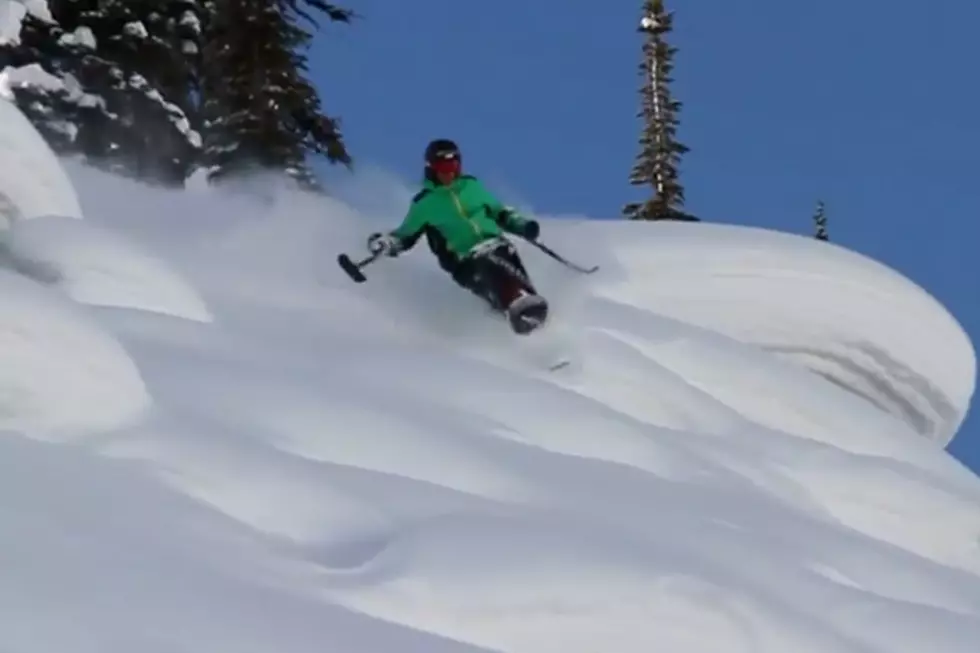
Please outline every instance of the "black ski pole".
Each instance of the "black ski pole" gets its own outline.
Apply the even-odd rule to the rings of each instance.
[[[380,256],[381,252],[376,252],[359,261],[353,261],[347,254],[343,253],[338,256],[338,262],[340,266],[347,274],[351,279],[357,283],[362,283],[367,280],[361,269],[365,266],[376,260]]]
[[[584,267],[569,261],[542,243],[535,240],[527,240],[533,245],[538,248],[546,254],[564,265],[583,274],[591,274],[595,272],[600,268],[597,264],[591,267]]]

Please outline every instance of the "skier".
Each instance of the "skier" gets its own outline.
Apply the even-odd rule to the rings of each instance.
[[[412,248],[423,233],[440,265],[458,284],[484,299],[493,309],[505,314],[515,332],[525,334],[540,326],[547,317],[548,303],[536,291],[516,250],[504,233],[513,233],[531,241],[537,240],[540,230],[538,222],[521,216],[514,208],[505,206],[474,176],[462,173],[462,156],[459,147],[450,139],[436,139],[429,143],[424,154],[425,170],[422,190],[415,195],[400,226],[387,233],[373,233],[368,240],[368,247],[372,253],[394,257]]]

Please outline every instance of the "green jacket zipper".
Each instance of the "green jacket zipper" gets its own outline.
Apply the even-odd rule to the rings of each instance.
[[[452,189],[448,190],[461,217],[469,223],[477,236],[481,236],[482,234],[477,224],[465,214],[460,200],[456,194]]]

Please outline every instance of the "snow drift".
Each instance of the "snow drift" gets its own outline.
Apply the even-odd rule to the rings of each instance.
[[[78,303],[139,309],[205,322],[212,319],[204,301],[187,281],[167,263],[117,232],[98,227],[89,221],[51,216],[45,216],[29,220],[17,220],[6,235],[6,251],[11,264],[25,274],[58,288]]]
[[[423,249],[368,268],[369,282],[356,287],[335,265],[337,251],[359,249],[369,230],[398,221],[402,205],[367,210],[275,189],[262,201],[208,191],[167,193],[69,165],[83,213],[17,223],[7,236],[11,267],[0,274],[0,475],[3,581],[0,586],[0,649],[25,653],[424,651],[759,653],[972,653],[980,636],[980,481],[942,450],[961,424],[974,391],[974,348],[953,317],[911,281],[854,253],[802,238],[731,226],[611,223],[540,217],[547,242],[574,258],[595,259],[604,269],[592,277],[578,276],[522,245],[529,269],[556,307],[551,329],[519,340],[467,293],[451,284]],[[556,355],[574,362],[556,374],[545,369]],[[36,147],[36,141],[0,136],[0,142]],[[386,186],[375,197],[405,194]]]
[[[76,218],[81,217],[81,210],[73,187],[50,149],[24,115],[10,102],[5,100],[0,92],[0,168],[3,172],[3,182],[0,186],[0,218],[7,222],[47,215],[53,215]],[[5,82],[0,76],[0,91]]]
[[[618,226],[612,248],[624,273],[617,280],[596,285],[596,294],[620,304],[637,306],[723,333],[743,342],[756,344],[777,355],[814,371],[896,416],[924,436],[947,445],[962,422],[973,391],[976,368],[972,345],[957,321],[927,293],[887,267],[832,244],[758,229],[709,225],[693,229],[672,227],[649,229],[646,225]],[[594,242],[610,230],[595,225],[583,238]],[[650,280],[638,285],[637,278]]]
[[[137,368],[119,343],[87,314],[39,285],[9,271],[0,269],[0,375],[0,429],[16,430],[32,437],[68,439],[115,428],[136,418],[148,404],[149,399]]]

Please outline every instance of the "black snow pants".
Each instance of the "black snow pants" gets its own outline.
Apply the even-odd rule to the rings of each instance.
[[[472,253],[460,259],[449,260],[441,259],[440,262],[456,283],[487,301],[494,310],[505,311],[511,302],[523,293],[537,294],[534,287],[515,247],[503,237],[480,246]]]

